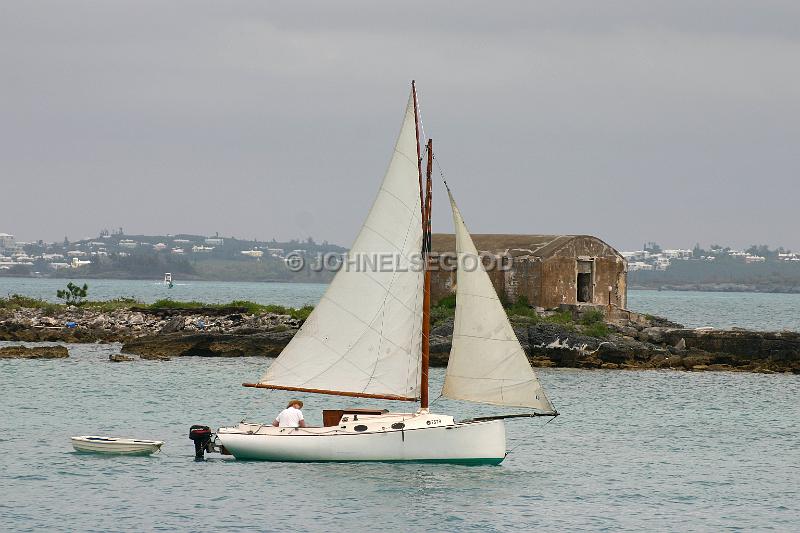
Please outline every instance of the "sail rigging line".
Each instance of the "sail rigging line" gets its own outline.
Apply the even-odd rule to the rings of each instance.
[[[541,416],[552,416],[549,420],[539,427],[539,436],[544,432],[544,428],[556,418],[560,413],[556,412],[552,415],[538,415]],[[506,456],[512,453],[521,446],[525,444],[530,444],[529,440],[524,439],[520,439],[519,442],[506,452]],[[513,415],[506,418],[520,418],[530,416],[528,415],[523,415],[513,416]]]
[[[420,114],[418,100],[416,90],[415,80],[412,80],[412,93],[414,105],[414,115],[416,142],[417,166],[419,181],[420,204],[421,212],[421,218],[424,219],[424,205],[423,188],[422,159],[420,141]]]
[[[450,190],[447,181],[446,181],[442,167],[439,162],[437,157],[434,156],[434,160],[439,170],[440,176],[448,192],[450,192]]]

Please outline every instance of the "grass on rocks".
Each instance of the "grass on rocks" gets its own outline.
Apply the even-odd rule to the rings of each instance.
[[[245,313],[257,315],[269,313],[289,316],[300,321],[305,321],[313,310],[313,306],[309,305],[297,308],[271,304],[266,305],[244,300],[236,300],[228,303],[212,304],[195,301],[182,301],[163,299],[148,305],[131,298],[118,298],[111,300],[82,302],[81,308],[102,312],[125,311],[133,308],[154,310],[165,309],[212,309],[241,308]],[[611,333],[604,321],[604,316],[601,310],[590,310],[584,313],[577,323],[573,319],[572,315],[568,310],[541,314],[534,308],[530,306],[525,298],[520,298],[516,302],[503,304],[512,323],[530,325],[544,323],[558,324],[572,331],[579,329],[584,334],[599,338],[606,338]],[[67,309],[64,304],[51,303],[43,300],[15,294],[5,298],[0,298],[0,313],[6,313],[21,309],[40,309],[45,316],[52,316]],[[437,302],[431,309],[431,322],[434,327],[455,316],[456,296],[450,295]]]
[[[45,316],[50,316],[63,309],[64,305],[47,302],[43,300],[28,297],[16,294],[4,298],[0,298],[0,310],[7,311],[12,311],[20,309],[41,309]]]
[[[304,320],[308,317],[313,309],[313,306],[307,305],[299,308],[287,307],[279,305],[271,304],[266,305],[244,300],[235,300],[228,303],[212,304],[194,301],[184,302],[167,299],[159,300],[148,306],[143,306],[153,310],[173,308],[187,309],[200,308],[222,309],[227,308],[243,308],[245,313],[250,314],[263,314],[270,313],[290,316],[295,319]]]
[[[606,338],[611,333],[604,320],[604,315],[602,311],[595,309],[585,312],[577,322],[573,318],[572,314],[568,311],[547,312],[542,314],[529,304],[526,298],[520,297],[515,303],[504,302],[504,307],[511,322],[517,325],[556,324],[568,330],[575,332],[579,331],[586,335],[599,338]],[[431,320],[434,327],[455,316],[455,294],[443,298],[431,308]]]
[[[101,312],[110,312],[135,308],[156,310],[163,309],[204,309],[243,308],[246,314],[263,314],[270,313],[290,316],[295,319],[304,320],[308,317],[313,309],[313,306],[308,305],[298,308],[288,307],[277,305],[264,305],[249,301],[238,300],[227,303],[215,304],[193,301],[186,302],[167,299],[159,300],[149,305],[132,298],[118,298],[118,299],[99,301],[86,301],[77,306],[83,309]],[[0,298],[0,311],[9,312],[22,309],[40,309],[45,316],[51,316],[66,310],[67,306],[63,304],[53,303],[43,300],[15,294],[4,298]]]

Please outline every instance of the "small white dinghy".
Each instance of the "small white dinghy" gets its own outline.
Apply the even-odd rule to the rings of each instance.
[[[160,441],[99,436],[77,436],[70,439],[75,450],[79,452],[117,454],[138,455],[148,455],[160,450],[164,442]]]

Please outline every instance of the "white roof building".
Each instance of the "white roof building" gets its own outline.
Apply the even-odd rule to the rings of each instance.
[[[5,233],[0,233],[0,249],[11,248],[15,248],[15,238],[13,235]]]

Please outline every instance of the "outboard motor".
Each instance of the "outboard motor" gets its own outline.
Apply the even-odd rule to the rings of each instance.
[[[189,432],[189,438],[194,442],[195,450],[195,460],[200,461],[204,460],[204,455],[206,451],[211,451],[209,447],[211,443],[212,433],[209,427],[204,425],[192,425]]]

